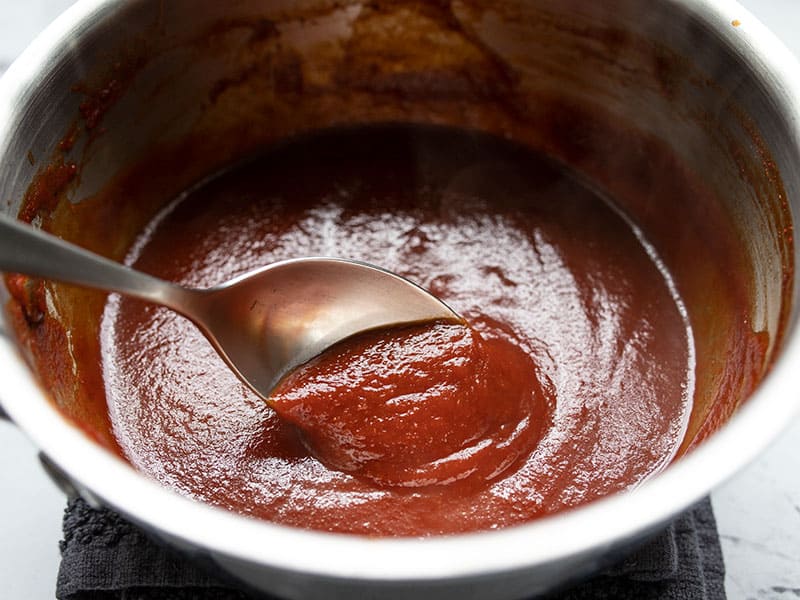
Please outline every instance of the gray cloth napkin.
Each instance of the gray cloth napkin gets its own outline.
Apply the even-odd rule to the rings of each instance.
[[[271,598],[245,589],[205,566],[192,561],[146,536],[141,530],[109,510],[93,510],[81,499],[69,501],[64,518],[64,539],[61,543],[62,560],[57,583],[57,599],[64,600],[248,600]],[[724,600],[724,564],[710,500],[706,499],[675,520],[664,532],[621,562],[593,578],[561,592],[548,596],[548,600],[594,600],[599,599],[630,600]]]
[[[597,600],[601,599],[618,600],[724,600],[726,596],[724,587],[725,569],[717,528],[710,499],[706,498],[673,521],[663,533],[615,566],[590,580],[558,594],[548,597],[548,600]]]

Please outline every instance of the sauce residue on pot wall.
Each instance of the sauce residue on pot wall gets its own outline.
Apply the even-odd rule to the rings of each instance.
[[[331,440],[328,419],[312,425],[323,441],[305,438],[236,380],[202,336],[189,323],[169,311],[112,296],[103,319],[102,338],[106,392],[115,434],[128,459],[139,469],[184,494],[240,512],[299,527],[380,535],[427,535],[503,527],[580,504],[639,483],[669,462],[681,441],[691,406],[694,361],[689,323],[671,280],[637,229],[559,167],[521,147],[484,135],[424,128],[370,128],[310,136],[278,148],[199,187],[165,209],[136,242],[127,261],[138,269],[192,286],[210,285],[272,261],[303,255],[338,255],[369,261],[401,273],[438,294],[466,318],[507,372],[486,381],[497,386],[478,395],[494,406],[417,406],[433,419],[404,417],[402,402],[380,407],[368,393],[360,416],[381,410],[400,419],[395,433],[375,432],[377,445],[393,436],[418,457],[388,473],[367,460],[351,473],[330,457],[343,447],[322,449],[324,464],[307,451]],[[469,449],[483,427],[491,430],[484,462],[462,464],[455,476],[414,477],[413,467]],[[313,371],[288,384],[287,395],[304,387],[350,387],[345,364],[332,381]],[[406,365],[419,375],[419,356],[392,358],[381,350],[377,358],[393,385],[409,380],[393,370]],[[323,413],[335,410],[302,393],[305,408]],[[374,424],[349,421],[345,434]],[[381,386],[372,376],[361,388]],[[350,357],[368,355],[369,343]],[[346,408],[347,398],[330,399]],[[476,477],[459,476],[474,467]],[[450,425],[456,437],[444,440]]]

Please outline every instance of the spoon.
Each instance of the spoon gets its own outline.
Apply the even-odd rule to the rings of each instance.
[[[458,315],[433,295],[406,279],[378,267],[362,262],[335,258],[311,257],[280,261],[244,274],[214,287],[202,289],[188,288],[150,276],[95,254],[14,219],[0,215],[0,269],[120,293],[167,307],[192,320],[239,378],[262,397],[268,398],[273,388],[286,373],[306,362],[337,342],[362,331],[399,324],[443,319],[461,321]]]

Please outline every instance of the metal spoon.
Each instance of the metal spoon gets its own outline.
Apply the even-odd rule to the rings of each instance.
[[[207,289],[190,289],[147,275],[95,254],[9,217],[0,216],[0,269],[125,294],[170,308],[193,321],[236,374],[258,394],[266,398],[283,375],[317,355],[332,345],[358,332],[390,325],[440,319],[461,320],[459,316],[441,301],[415,284],[395,274],[362,262],[333,258],[311,257],[277,262],[237,277],[230,281]]]

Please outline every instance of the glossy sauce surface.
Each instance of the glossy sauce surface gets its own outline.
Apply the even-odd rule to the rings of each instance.
[[[289,375],[278,385],[270,400],[280,417],[296,426],[313,455],[333,469],[358,475],[380,485],[419,487],[467,482],[479,486],[498,476],[533,449],[550,419],[549,410],[552,399],[539,383],[536,366],[528,355],[501,335],[486,339],[466,324],[441,322],[367,332],[344,341]]]
[[[432,329],[395,331],[385,339],[361,338],[325,365],[301,373],[279,400],[303,427],[303,433],[243,387],[189,322],[167,310],[112,296],[101,327],[106,395],[117,441],[132,464],[178,492],[237,511],[294,526],[375,535],[428,535],[497,528],[533,519],[636,485],[668,463],[682,440],[693,392],[694,355],[687,318],[671,280],[642,233],[572,175],[542,157],[498,139],[453,130],[391,127],[322,133],[285,144],[184,194],[160,214],[132,248],[127,262],[146,272],[192,286],[210,286],[272,261],[307,255],[332,255],[369,261],[404,275],[437,294],[468,320],[473,331],[440,325]],[[468,394],[442,394],[438,403],[419,402],[416,412],[396,408],[419,390],[394,372],[389,395],[366,393],[352,382],[365,370],[347,371],[371,353],[382,366],[405,365],[421,375],[424,384],[476,387]],[[346,424],[348,431],[366,435],[366,444],[343,444],[329,433],[337,403],[353,402],[353,393],[362,403]],[[431,347],[458,359],[452,369],[428,369]],[[462,463],[452,472],[444,459],[455,456]],[[483,461],[462,461],[487,449]],[[395,352],[406,352],[403,360],[385,360]],[[391,460],[370,460],[376,449]],[[488,379],[468,376],[473,371],[491,373]],[[316,395],[322,383],[336,393]],[[390,425],[401,414],[399,429]]]

